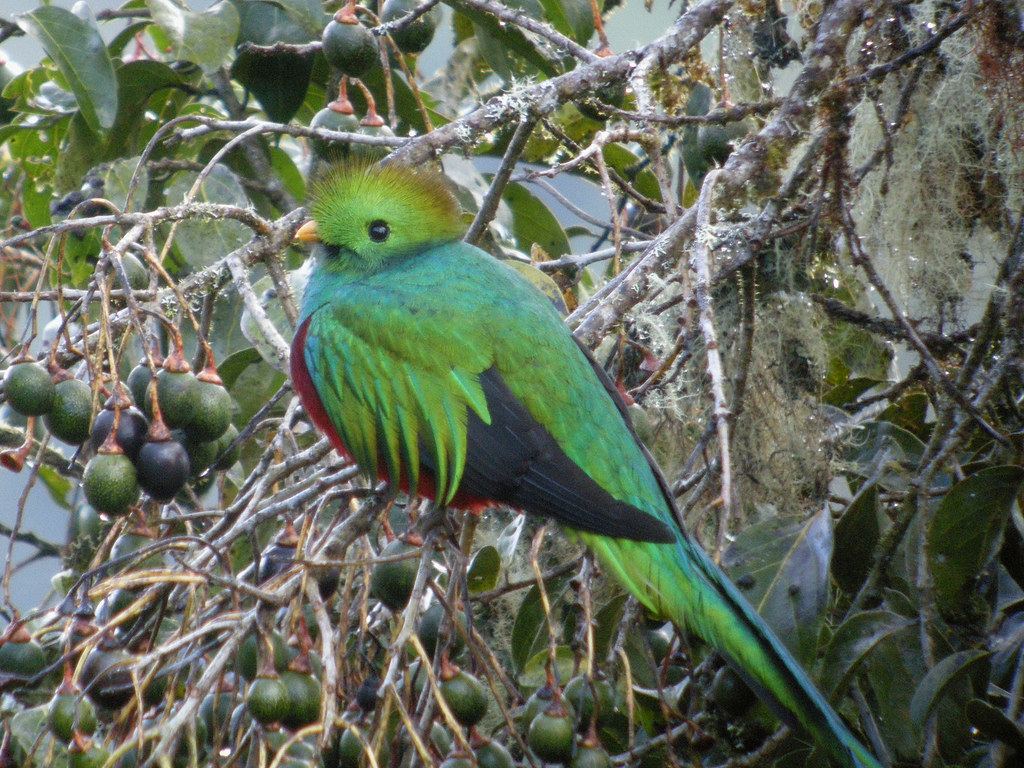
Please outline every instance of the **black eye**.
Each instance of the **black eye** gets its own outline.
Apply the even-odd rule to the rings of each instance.
[[[379,243],[386,241],[390,235],[390,229],[386,222],[382,220],[375,220],[369,224],[368,231],[368,235],[372,241]]]

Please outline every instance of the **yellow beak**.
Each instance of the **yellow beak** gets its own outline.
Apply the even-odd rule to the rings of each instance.
[[[304,223],[295,233],[295,238],[305,243],[320,243],[316,222],[311,219]]]

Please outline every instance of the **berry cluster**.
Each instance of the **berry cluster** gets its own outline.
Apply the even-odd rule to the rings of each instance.
[[[179,349],[163,361],[155,376],[146,359],[133,369],[127,381],[131,396],[119,385],[106,393],[105,405],[94,415],[92,386],[61,369],[52,374],[40,363],[24,357],[14,362],[3,376],[3,393],[11,411],[33,421],[40,417],[50,435],[71,446],[87,445],[95,453],[84,468],[83,487],[86,498],[95,509],[110,515],[124,515],[138,500],[142,490],[158,503],[171,500],[190,479],[198,479],[209,467],[226,468],[235,461],[230,449],[238,433],[231,421],[234,404],[212,364],[195,376]],[[20,449],[3,453],[4,466],[19,471],[31,446],[32,428],[28,428],[26,442]]]

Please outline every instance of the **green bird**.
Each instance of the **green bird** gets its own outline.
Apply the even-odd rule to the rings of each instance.
[[[681,527],[673,498],[659,469],[633,432],[621,399],[607,375],[576,341],[547,297],[520,273],[459,238],[465,233],[458,204],[441,175],[398,165],[336,167],[312,187],[310,220],[296,234],[301,240],[319,243],[291,351],[291,375],[306,412],[339,452],[355,460],[367,474],[450,507],[474,510],[499,505],[554,519],[585,543],[608,571],[649,610],[695,632],[713,645],[787,723],[804,728],[839,766],[880,766],[850,731],[796,661],[729,580]]]

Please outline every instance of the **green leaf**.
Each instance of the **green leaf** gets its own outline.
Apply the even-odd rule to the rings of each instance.
[[[274,0],[274,4],[282,8],[291,21],[296,24],[304,31],[308,38],[317,38],[321,35],[323,28],[326,24],[329,17],[324,13],[321,0]]]
[[[925,676],[916,689],[910,705],[910,717],[923,728],[933,709],[954,684],[963,681],[966,675],[972,675],[980,670],[987,679],[987,666],[993,652],[971,649],[951,654],[940,660]]]
[[[79,109],[90,128],[98,132],[112,127],[117,113],[118,101],[117,82],[113,64],[99,31],[93,22],[84,20],[67,10],[56,6],[44,6],[16,17],[19,27],[39,40],[73,92]]]
[[[866,658],[863,665],[865,693],[870,692],[878,703],[877,720],[885,743],[889,746],[897,760],[919,758],[920,752],[921,724],[910,716],[910,703],[916,686],[926,673],[926,669],[918,632],[915,626],[898,635],[890,634],[881,639]],[[945,734],[940,734],[941,740],[946,741]],[[919,624],[917,618],[912,623]]]
[[[546,684],[549,653],[546,648],[532,656],[526,664],[517,678],[525,693],[531,693]],[[556,677],[560,684],[564,685],[572,677],[575,661],[575,655],[569,647],[560,644],[555,650],[555,666]]]
[[[863,424],[855,430],[845,459],[852,465],[850,470],[864,476],[870,476],[882,452],[887,452],[886,460],[882,465],[883,473],[878,483],[889,490],[906,491],[908,471],[917,466],[924,452],[925,446],[914,434],[888,422],[874,421]]]
[[[125,207],[130,182],[135,172],[139,167],[139,155],[114,161],[107,165],[100,174],[104,182],[104,196],[119,207]],[[146,195],[149,181],[147,169],[143,166],[139,171],[139,180],[137,189],[135,193],[135,200],[144,200]]]
[[[594,649],[596,657],[601,658],[606,657],[612,644],[617,638],[624,609],[629,596],[627,592],[620,592],[594,614]]]
[[[13,715],[10,720],[10,737],[13,745],[24,754],[31,754],[37,742],[47,729],[48,705],[44,704],[39,706],[23,710]],[[5,711],[4,718],[6,723],[9,713]]]
[[[175,236],[175,244],[181,255],[190,266],[198,270],[207,266],[249,241],[252,233],[246,226],[236,220],[209,220],[192,219],[179,223]],[[244,191],[234,175],[224,166],[218,164],[202,183],[193,202],[227,204],[248,208],[249,202]],[[174,205],[183,202],[199,174],[188,172],[179,174],[168,188],[166,194],[169,205]]]
[[[651,170],[642,164],[639,157],[621,144],[606,144],[602,151],[605,161],[621,175],[632,183],[639,192],[652,200],[661,201],[661,192],[656,178]]]
[[[797,657],[805,661],[815,657],[818,633],[828,601],[828,569],[833,543],[830,514],[826,508],[809,520],[788,516],[776,517],[748,528],[741,533],[723,555],[723,566],[734,581],[754,581],[745,596]]]
[[[550,258],[556,258],[569,253],[571,249],[566,235],[558,220],[540,199],[518,183],[509,183],[503,195],[513,214],[513,233],[519,250],[529,255],[534,244],[542,248]]]
[[[1017,466],[998,466],[985,469],[956,484],[942,499],[937,508],[926,535],[926,553],[933,578],[936,604],[944,614],[957,614],[966,609],[971,596],[971,589],[978,574],[996,555],[1010,511],[1024,479],[1024,468]]]
[[[854,377],[846,380],[829,390],[822,398],[823,402],[839,407],[855,403],[860,396],[873,387],[883,383],[879,380],[869,377]]]
[[[118,157],[138,152],[149,136],[139,137],[140,128],[151,102],[157,94],[173,88],[183,89],[187,85],[181,76],[165,63],[140,59],[126,63],[117,69],[119,96],[119,106],[115,123],[108,142],[108,157]]]
[[[271,121],[285,123],[292,119],[303,104],[309,84],[315,58],[314,54],[300,54],[292,52],[283,52],[270,55],[246,50],[239,53],[231,70],[232,77],[250,91]]]
[[[467,573],[467,584],[470,592],[481,592],[494,589],[497,584],[501,568],[502,561],[497,549],[493,546],[487,545],[476,552],[469,566]]]
[[[145,0],[155,23],[171,42],[173,58],[194,62],[206,73],[215,72],[227,62],[237,37],[240,21],[238,12],[230,2],[222,1],[204,12],[196,13],[177,5],[171,0]]]
[[[572,38],[578,43],[585,45],[593,35],[595,27],[593,12],[589,0],[540,0],[547,18],[558,31],[567,36]]]
[[[243,49],[238,55],[231,69],[232,76],[252,93],[270,119],[277,122],[288,122],[302,106],[309,84],[315,57],[314,53],[302,54],[287,51],[268,54]],[[240,20],[238,41],[270,46],[275,43],[306,43],[315,34],[302,26],[304,21],[308,24],[309,18],[304,11],[290,14],[277,4],[268,2],[248,2],[238,6]]]
[[[835,545],[831,562],[831,573],[842,590],[849,594],[855,593],[865,581],[874,561],[874,548],[880,538],[881,528],[877,498],[877,485],[871,484],[860,489],[835,526]]]
[[[917,622],[886,610],[873,610],[856,614],[845,621],[834,633],[825,654],[820,685],[823,692],[831,698],[843,690],[855,671],[882,642],[912,628]]]
[[[536,583],[528,592],[521,604],[514,623],[511,636],[511,646],[513,669],[518,674],[523,671],[529,659],[541,650],[547,647],[548,636],[548,627]],[[565,575],[555,577],[544,583],[552,609],[568,587],[570,577]],[[551,617],[555,622],[558,617]]]
[[[270,160],[275,176],[282,184],[289,194],[299,200],[305,199],[305,179],[297,167],[293,158],[284,150],[276,146],[269,148]]]
[[[261,360],[260,354],[253,346],[239,351],[232,354],[219,363],[217,369],[224,385],[229,391],[245,369]]]
[[[131,58],[131,55],[123,56],[124,49],[130,44],[134,45],[138,35],[145,34],[151,25],[151,22],[147,17],[127,24],[118,31],[116,35],[110,41],[107,46],[110,55],[114,60],[120,57]],[[136,61],[144,61],[140,59]]]
[[[507,79],[510,72],[510,53],[518,54],[527,63],[549,77],[557,74],[557,69],[516,26],[505,24],[490,14],[454,0],[449,4],[473,22],[480,49],[495,73]]]
[[[927,393],[919,391],[914,391],[908,393],[891,405],[879,416],[879,420],[889,422],[897,425],[924,439],[926,439],[927,427],[925,422],[930,402]]]
[[[235,423],[244,425],[248,423],[259,410],[264,407],[286,380],[285,375],[275,370],[261,360],[244,368],[233,382],[229,390],[238,405],[238,410],[233,419]]]
[[[67,507],[67,499],[72,487],[71,482],[53,468],[45,465],[40,465],[38,469],[39,478],[42,481],[54,502],[63,507]]]
[[[1003,712],[985,701],[978,699],[971,699],[965,706],[965,713],[971,725],[983,734],[990,737],[1001,741],[1014,749],[1019,753],[1024,753],[1024,732],[1019,725],[1006,716]]]
[[[103,157],[103,143],[97,133],[89,126],[84,114],[81,110],[73,115],[64,141],[57,159],[57,166],[54,178],[55,189],[59,192],[66,192],[80,187],[83,178],[91,168],[99,164]]]

